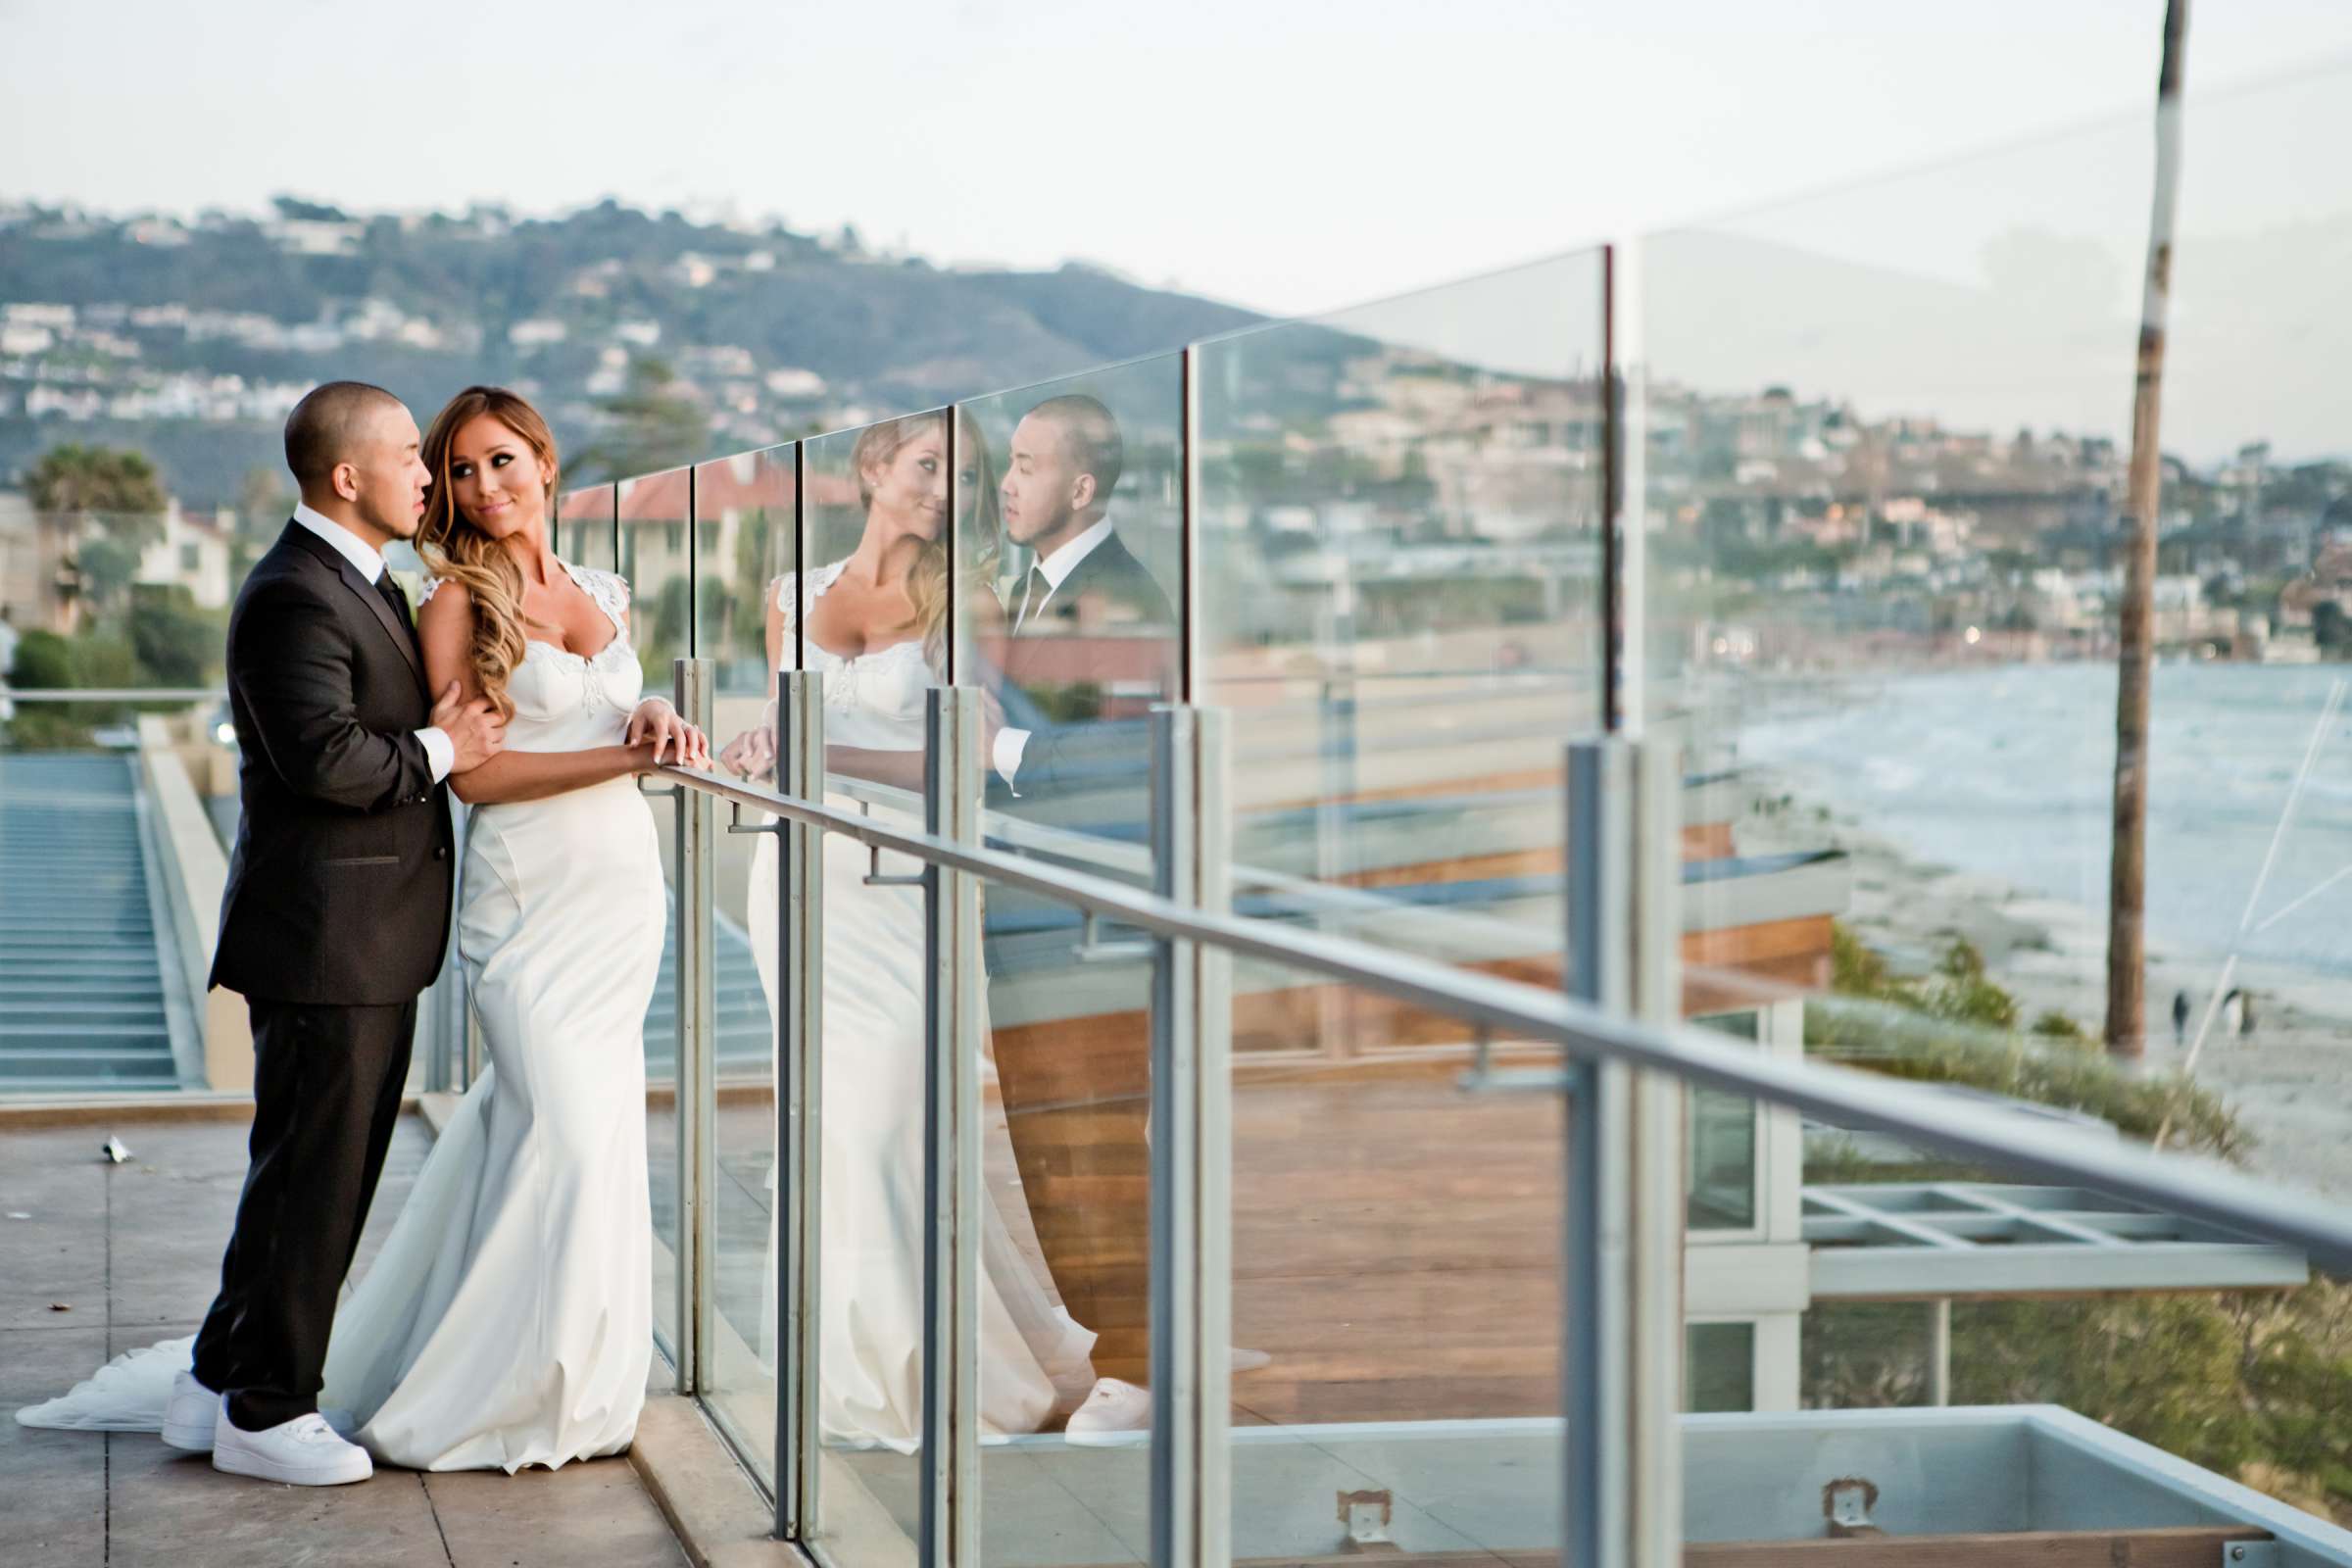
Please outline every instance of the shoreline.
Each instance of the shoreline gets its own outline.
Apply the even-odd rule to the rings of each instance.
[[[1852,898],[1839,922],[1903,973],[1931,972],[1955,938],[1966,939],[1984,955],[1986,976],[2016,998],[2023,1029],[2048,1011],[2063,1012],[2095,1038],[2104,1022],[2106,931],[2105,916],[2068,900],[2018,887],[1995,875],[1932,863],[1892,838],[1811,796],[1802,780],[1775,767],[1751,766],[1769,801],[1740,820],[1742,853],[1836,849],[1847,855],[1853,873]],[[2249,1172],[2301,1191],[2352,1198],[2352,980],[2273,961],[2240,960],[2231,983],[2254,997],[2255,1024],[2245,1035],[2229,1035],[2218,1012],[2196,1062],[2195,1081],[2220,1095],[2253,1137]],[[2193,1042],[2223,958],[2173,952],[2150,943],[2145,990],[2150,1030],[2142,1070],[2154,1074],[2178,1067],[2186,1053],[2174,1041],[2170,1008],[2177,991],[2190,998],[2186,1037]]]

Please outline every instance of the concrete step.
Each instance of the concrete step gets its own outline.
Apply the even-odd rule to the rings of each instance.
[[[130,1053],[161,1049],[168,1058],[171,1045],[160,1018],[145,1026],[132,1022],[84,1021],[43,1025],[24,1024],[13,1017],[0,1021],[0,1054],[30,1049],[84,1049]]]
[[[12,906],[0,910],[0,931],[53,931],[59,926],[93,926],[130,914],[149,917],[145,888],[135,898],[113,891],[93,895],[91,890],[36,902],[10,888]]]
[[[104,861],[95,857],[80,859],[71,848],[61,847],[56,854],[16,866],[0,865],[0,872],[11,876],[10,888],[30,885],[112,887],[141,878],[144,863],[135,854],[119,859],[110,853]]]
[[[171,1093],[178,1088],[177,1079],[107,1074],[28,1074],[22,1076],[11,1075],[0,1081],[0,1091],[11,1099],[82,1097],[95,1093],[154,1093],[160,1095]]]
[[[79,1093],[128,1087],[170,1089],[178,1081],[164,1006],[163,966],[171,937],[153,925],[133,767],[122,757],[19,755],[0,758],[0,1094]]]
[[[69,929],[101,928],[128,916],[151,919],[150,907],[143,894],[135,899],[110,892],[98,898],[76,903],[60,902],[48,909],[29,906],[0,912],[0,939],[13,932]]]
[[[144,928],[152,928],[152,913],[145,899],[116,902],[111,895],[105,904],[61,907],[45,913],[15,911],[0,916],[0,944],[15,935],[47,932],[104,933],[133,919]]]
[[[169,1054],[149,1055],[96,1052],[62,1052],[39,1054],[0,1050],[0,1084],[13,1094],[24,1092],[23,1080],[29,1078],[56,1080],[83,1079],[159,1081],[168,1085],[176,1083],[175,1065]]]
[[[11,999],[0,1003],[8,1017],[7,1034],[0,1034],[0,1040],[43,1035],[52,1030],[83,1025],[143,1029],[168,1040],[167,1025],[158,997],[144,1002],[26,1002]]]

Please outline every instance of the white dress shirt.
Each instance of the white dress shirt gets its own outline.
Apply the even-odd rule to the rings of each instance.
[[[1041,613],[1054,595],[1079,564],[1112,534],[1112,521],[1106,515],[1034,564],[1024,582],[1024,591],[1014,625],[1014,636],[1019,636],[1033,617]],[[992,749],[992,762],[1008,787],[1012,787],[1031,732],[1023,729],[1005,728],[999,731]],[[1045,592],[1036,592],[1039,576],[1045,578]]]
[[[306,505],[297,503],[292,519],[335,549],[372,588],[388,568],[379,551],[339,523]],[[426,754],[433,781],[437,783],[447,777],[454,761],[454,743],[441,728],[428,726],[414,732]]]

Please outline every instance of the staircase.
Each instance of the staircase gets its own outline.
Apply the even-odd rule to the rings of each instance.
[[[122,756],[63,753],[0,755],[0,1096],[174,1090],[177,1076],[165,1007],[163,971],[141,847],[133,760]]]
[[[721,1076],[765,1076],[770,1070],[775,1040],[774,1029],[760,987],[753,952],[743,932],[728,920],[713,921],[717,1067]],[[674,1079],[676,1053],[676,924],[674,916],[665,925],[663,954],[656,993],[645,1019],[644,1042],[649,1078]],[[674,890],[668,890],[667,904],[674,909]]]

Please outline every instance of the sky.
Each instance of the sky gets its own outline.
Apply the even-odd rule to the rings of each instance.
[[[255,210],[282,191],[362,210],[454,210],[478,201],[551,214],[605,198],[860,234],[936,260],[1048,267],[1072,259],[1275,314],[1306,315],[1505,265],[2146,110],[2155,78],[2163,0],[1191,0],[1169,5],[991,0],[419,0],[407,4],[0,0],[0,197],[121,211]],[[2200,92],[2352,54],[2352,5],[2340,0],[2201,0],[2192,25],[2188,79]]]

